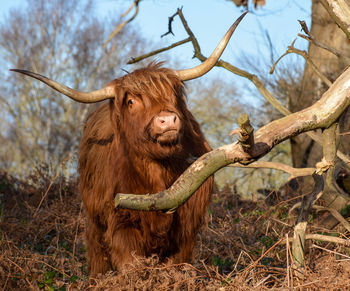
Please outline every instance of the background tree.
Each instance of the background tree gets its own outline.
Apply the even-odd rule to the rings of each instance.
[[[0,24],[0,47],[2,52],[0,60],[2,67],[6,68],[0,77],[1,91],[0,95],[1,129],[0,139],[7,141],[1,145],[0,156],[0,168],[5,168],[9,173],[19,175],[26,175],[40,163],[46,163],[54,173],[58,165],[68,156],[76,152],[84,122],[91,108],[71,101],[36,81],[29,78],[24,78],[7,70],[11,68],[21,68],[31,70],[48,76],[79,90],[86,91],[97,89],[124,73],[120,69],[131,54],[136,54],[142,51],[145,40],[138,36],[136,32],[130,28],[125,29],[104,48],[101,46],[114,26],[119,22],[119,18],[114,15],[112,19],[98,19],[94,14],[94,0],[88,1],[72,0],[54,0],[50,1],[40,0],[27,0],[26,9],[19,9],[11,10],[9,14]]]
[[[323,75],[332,82],[339,76],[350,63],[350,43],[346,35],[331,16],[329,12],[325,9],[326,1],[318,0],[312,0],[311,21],[311,25],[309,35],[311,39],[308,48],[308,56]],[[322,95],[328,87],[322,80],[312,67],[309,62],[306,61],[301,80],[299,79],[300,75],[293,80],[281,77],[277,77],[274,87],[282,94],[282,98],[287,101],[289,109],[293,112],[295,112],[305,108],[316,102]],[[295,138],[291,139],[291,150],[293,167],[306,167],[313,166],[322,158],[322,148],[307,135],[303,134]],[[340,132],[348,132],[350,128],[350,114],[347,110],[340,119]],[[252,0],[254,1],[242,0],[228,0],[239,6],[248,6],[252,3],[255,7],[264,5],[266,1]],[[341,137],[340,149],[348,155],[350,152],[350,137],[345,135]]]
[[[339,76],[350,63],[350,43],[346,35],[338,26],[319,0],[312,0],[312,21],[310,29],[310,35],[315,38],[318,42],[334,49],[340,53],[338,56],[333,53],[310,42],[308,51],[308,55],[323,74],[332,82]],[[298,111],[309,106],[319,99],[328,87],[324,83],[307,62],[303,75],[301,91],[299,95],[289,99],[289,106],[292,112]],[[293,163],[295,167],[304,167],[311,166],[320,160],[322,153],[321,147],[304,134],[292,140],[292,153]],[[340,120],[340,131],[343,132],[349,131],[350,127],[350,115],[349,110],[343,114]],[[340,149],[349,155],[350,151],[350,141],[349,136],[342,136]]]

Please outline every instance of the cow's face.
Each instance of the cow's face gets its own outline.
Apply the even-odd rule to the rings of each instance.
[[[186,108],[183,93],[183,86],[180,81],[176,82],[172,80],[164,80],[156,74],[150,74],[145,76],[146,81],[139,77],[134,79],[133,87],[123,86],[122,96],[116,97],[116,105],[119,109],[120,132],[130,148],[135,148],[137,152],[149,155],[153,158],[160,159],[181,153],[181,143],[183,138],[184,126],[184,119],[183,108]],[[176,76],[172,77],[176,80]]]

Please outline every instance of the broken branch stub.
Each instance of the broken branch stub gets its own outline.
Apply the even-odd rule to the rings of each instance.
[[[248,114],[244,113],[238,117],[238,124],[240,128],[239,141],[244,151],[248,153],[250,152],[254,145],[254,134],[253,136],[254,128],[251,126]]]

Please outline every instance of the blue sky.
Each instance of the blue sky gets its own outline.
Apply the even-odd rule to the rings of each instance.
[[[159,41],[160,35],[167,31],[168,17],[174,13],[178,7],[183,7],[184,14],[192,30],[197,37],[204,54],[209,54],[226,31],[243,10],[234,6],[230,1],[222,0],[142,0],[140,6],[140,12],[135,22],[139,27],[141,33],[151,39]],[[244,51],[254,54],[263,43],[262,34],[262,29],[266,30],[269,34],[276,49],[282,53],[300,31],[300,27],[297,20],[306,20],[308,24],[310,20],[311,1],[287,0],[268,0],[264,7],[253,11],[246,16],[235,33],[226,55],[235,54]],[[112,13],[119,13],[124,11],[133,1],[127,0],[96,0],[96,10],[102,17]],[[176,19],[174,26],[175,37],[169,36],[162,40],[165,44],[171,43],[187,37],[178,19]],[[0,17],[4,16],[11,7],[18,7],[23,4],[26,0],[0,0]],[[191,58],[192,48],[188,53]],[[298,4],[303,1],[305,4]]]
[[[190,27],[199,41],[203,54],[208,56],[233,22],[243,12],[242,8],[238,8],[229,1],[223,0],[143,0],[140,4],[140,12],[132,25],[136,25],[142,35],[158,42],[161,47],[183,39],[187,36],[179,20],[175,20],[173,27],[175,36],[169,35],[161,40],[160,36],[167,31],[168,17],[174,14],[177,8],[183,6],[183,12]],[[268,59],[270,55],[263,36],[268,32],[276,52],[275,58],[282,55],[300,31],[300,26],[297,20],[305,20],[309,25],[310,21],[311,1],[289,0],[267,0],[265,7],[254,10],[245,17],[237,29],[222,58],[237,66],[242,66],[240,59],[243,54],[248,54],[262,61]],[[95,7],[98,14],[102,17],[115,14],[119,15],[127,9],[132,2],[131,0],[95,0]],[[178,69],[186,68],[198,64],[198,60],[192,60],[193,49],[190,43],[171,51],[172,55],[184,66]],[[26,0],[0,0],[0,17],[5,16],[10,8],[23,5]],[[209,78],[215,74],[227,78],[233,78],[235,84],[243,79],[218,68],[208,74]],[[307,45],[305,40],[297,40],[296,47],[306,49]],[[304,62],[300,57],[288,55],[286,59],[291,58],[297,62]],[[249,85],[249,81],[243,80],[243,82]],[[269,67],[263,69],[268,73]],[[157,59],[162,59],[160,54]]]

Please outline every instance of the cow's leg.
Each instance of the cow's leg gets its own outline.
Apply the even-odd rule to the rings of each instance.
[[[175,263],[190,262],[193,258],[193,251],[196,240],[196,236],[202,226],[205,222],[208,208],[213,181],[211,176],[187,201],[187,202],[178,208],[176,217],[177,221],[176,226],[177,226],[172,235],[177,244],[177,252],[171,257]]]
[[[87,246],[88,259],[90,272],[90,277],[96,277],[96,275],[100,273],[104,273],[111,269],[111,265],[107,251],[103,241],[103,232],[101,227],[92,222],[89,222],[86,232]]]
[[[170,261],[171,261],[176,264],[178,263],[191,262],[193,259],[193,251],[195,244],[195,236],[190,236],[192,237],[183,238],[183,240],[182,241],[178,243],[178,251],[170,257]]]
[[[144,256],[144,249],[143,242],[141,234],[139,230],[134,228],[125,228],[114,231],[111,242],[110,246],[110,258],[112,265],[114,269],[121,270],[127,263],[131,263],[134,259],[133,255]]]

